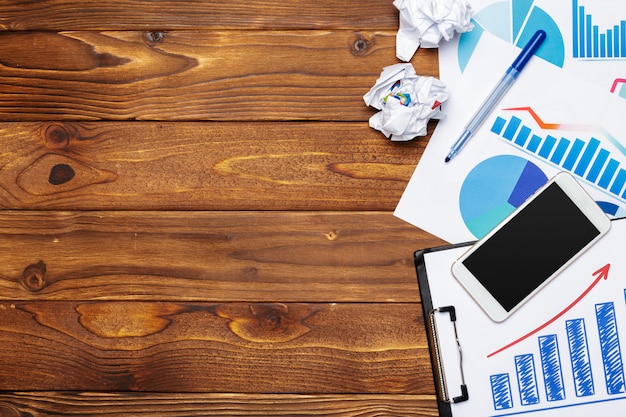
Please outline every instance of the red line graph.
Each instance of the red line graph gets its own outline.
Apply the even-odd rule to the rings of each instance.
[[[535,121],[540,128],[546,130],[555,130],[560,128],[564,125],[553,123],[547,123],[542,120],[534,110],[530,107],[518,107],[514,108],[507,108],[503,110],[516,111],[524,111],[528,112]]]
[[[557,320],[570,310],[587,296],[596,285],[603,279],[608,279],[608,273],[610,268],[610,264],[606,264],[606,265],[594,272],[592,275],[597,277],[589,287],[569,305],[562,311],[546,322],[535,329],[517,339],[510,343],[487,355],[487,359],[513,346],[537,333]]]
[[[622,78],[618,78],[614,80],[614,81],[610,91],[613,93],[616,91],[617,87],[620,83],[626,83],[626,79]]]
[[[538,114],[530,107],[517,107],[513,108],[506,108],[501,110],[510,111],[523,111],[528,113],[539,127],[544,130],[563,130],[570,131],[593,132],[601,133],[624,155],[626,155],[626,147],[602,126],[598,125],[599,126],[577,124],[553,123],[548,123],[542,120]],[[622,80],[626,82],[626,79]],[[618,79],[617,81],[623,79]]]

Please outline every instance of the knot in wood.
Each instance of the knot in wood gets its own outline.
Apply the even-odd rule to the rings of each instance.
[[[281,319],[280,315],[270,314],[266,319],[266,321],[267,325],[271,328],[275,328],[280,326],[281,324]]]
[[[38,263],[28,266],[24,271],[22,275],[21,283],[28,291],[35,292],[40,291],[47,286],[46,275],[47,268],[45,263],[41,259]]]
[[[369,52],[370,48],[373,44],[373,39],[368,38],[362,34],[357,33],[353,39],[351,47],[350,47],[352,54],[360,56],[365,55]]]
[[[166,34],[164,31],[150,31],[145,33],[144,34],[144,38],[148,43],[152,44],[161,43],[164,41]]]
[[[66,164],[57,164],[52,167],[48,180],[50,184],[55,185],[61,185],[67,183],[75,177],[75,171],[70,165]]]
[[[320,310],[314,306],[294,304],[287,305],[278,303],[272,304],[260,304],[248,305],[230,304],[217,305],[214,309],[216,314],[229,320],[228,326],[234,334],[245,340],[262,343],[278,343],[290,341],[302,336],[311,330],[304,321]]]
[[[292,322],[287,316],[289,312],[285,305],[278,304],[268,305],[259,304],[251,306],[250,309],[252,313],[259,321],[259,325],[266,331],[280,331],[284,321],[287,326]],[[283,318],[287,319],[286,322]]]
[[[44,144],[48,149],[58,150],[66,148],[70,146],[71,140],[77,137],[77,133],[75,129],[68,125],[58,123],[54,123],[47,126],[43,131],[43,136]]]

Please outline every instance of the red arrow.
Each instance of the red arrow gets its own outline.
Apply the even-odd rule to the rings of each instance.
[[[561,317],[581,301],[602,279],[608,279],[608,273],[610,268],[610,264],[607,264],[592,274],[592,275],[597,277],[591,285],[576,299],[567,307],[545,323],[514,341],[503,347],[486,356],[489,358],[511,347],[533,335],[537,333],[557,320]]]

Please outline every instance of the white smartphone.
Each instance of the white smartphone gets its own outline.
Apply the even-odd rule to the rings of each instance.
[[[610,229],[610,220],[592,198],[570,174],[561,173],[556,175],[491,231],[477,242],[452,265],[452,273],[488,315],[497,323],[508,317],[586,249],[603,236]]]

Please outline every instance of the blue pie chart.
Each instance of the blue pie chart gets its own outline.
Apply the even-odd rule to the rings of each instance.
[[[548,178],[538,166],[523,158],[511,155],[499,155],[485,160],[474,167],[466,177],[461,187],[459,199],[460,212],[463,220],[469,231],[478,239],[484,236],[518,207],[539,188],[547,182]]]
[[[471,59],[475,49],[484,33],[487,32],[507,42],[522,48],[539,29],[546,31],[547,35],[546,39],[536,52],[537,56],[559,67],[563,67],[565,55],[564,41],[559,27],[549,14],[535,5],[533,0],[509,0],[493,3],[480,10],[473,18],[474,29],[461,35],[458,50],[458,61],[462,73]]]

